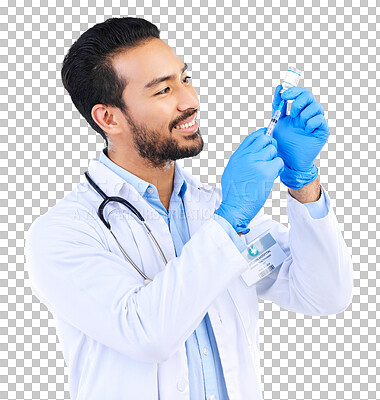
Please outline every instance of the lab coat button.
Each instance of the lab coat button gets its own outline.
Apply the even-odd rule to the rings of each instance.
[[[209,352],[207,348],[205,347],[203,350],[203,354],[206,355],[208,355],[208,351]]]
[[[154,190],[153,188],[149,186],[147,189],[148,193],[151,194],[155,191]]]
[[[216,396],[214,395],[210,395],[209,400],[216,400]]]
[[[177,389],[182,392],[183,391],[185,390],[186,386],[186,382],[184,378],[182,378],[182,379],[178,381],[177,385]]]

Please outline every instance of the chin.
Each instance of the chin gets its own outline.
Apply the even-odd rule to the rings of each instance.
[[[199,137],[200,138],[201,138],[200,129],[198,128],[195,132],[190,134],[190,133],[185,136],[184,135],[184,139],[189,140],[193,140]],[[203,139],[202,140],[203,142]]]

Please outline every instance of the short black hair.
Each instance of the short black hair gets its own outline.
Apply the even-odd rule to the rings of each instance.
[[[74,105],[94,130],[100,133],[108,147],[108,140],[106,134],[92,118],[91,111],[94,105],[99,104],[118,107],[125,115],[127,110],[126,104],[121,97],[128,80],[117,75],[112,65],[112,57],[128,49],[136,47],[151,39],[160,37],[160,31],[157,26],[142,18],[123,17],[121,18],[110,18],[103,22],[95,25],[82,34],[73,44],[66,55],[62,64],[61,75],[63,85],[70,95]]]

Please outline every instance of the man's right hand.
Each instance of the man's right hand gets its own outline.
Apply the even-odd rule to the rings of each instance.
[[[265,135],[266,128],[262,128],[257,131],[250,134],[241,144],[231,157],[222,176],[221,184],[222,188],[222,201],[215,213],[226,219],[234,228],[237,232],[248,233],[247,226],[263,206],[268,197],[273,186],[274,180],[280,175],[284,168],[284,164],[281,158],[277,156],[277,141],[272,137]]]

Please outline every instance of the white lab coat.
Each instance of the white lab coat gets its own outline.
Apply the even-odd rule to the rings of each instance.
[[[126,197],[144,216],[168,259],[166,267],[142,226],[117,204],[107,206],[106,213],[116,236],[131,257],[153,281],[145,288],[141,277],[124,258],[113,238],[95,214],[102,198],[85,181],[31,225],[27,238],[26,261],[33,293],[46,305],[55,318],[58,335],[69,371],[69,385],[72,400],[189,400],[188,372],[185,342],[208,311],[216,339],[230,400],[261,400],[258,324],[258,297],[269,300],[288,310],[311,315],[335,314],[345,310],[351,301],[352,285],[352,267],[349,254],[339,229],[326,192],[329,214],[321,219],[312,219],[305,206],[288,195],[288,214],[291,230],[271,219],[261,211],[250,224],[251,231],[243,239],[248,243],[268,227],[287,256],[281,267],[255,285],[248,287],[239,277],[249,266],[219,222],[210,218],[221,201],[221,190],[201,183],[183,170],[188,186],[184,199],[191,239],[183,248],[181,256],[176,258],[173,243],[167,224],[151,206],[141,198],[137,191],[120,177],[94,158],[89,165],[89,174],[107,195]]]

